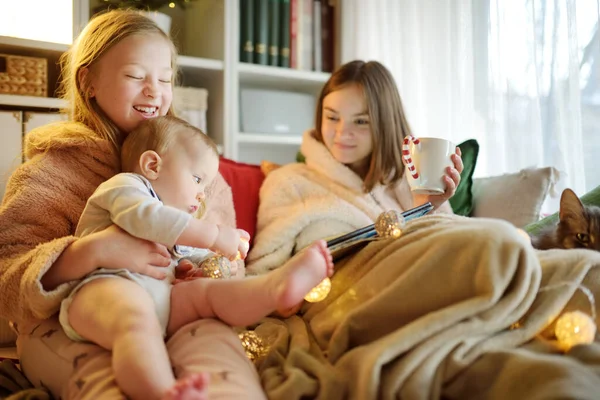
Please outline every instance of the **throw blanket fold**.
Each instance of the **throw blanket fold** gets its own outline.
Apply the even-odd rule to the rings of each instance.
[[[492,397],[497,398],[516,398],[520,388],[532,386],[530,381],[507,385],[494,385],[497,372],[482,360],[491,355],[510,352],[510,357],[495,357],[519,368],[522,352],[530,358],[538,353],[518,348],[540,334],[549,337],[549,325],[564,309],[577,308],[590,313],[590,302],[576,292],[578,284],[583,284],[600,297],[600,254],[586,250],[538,252],[510,225],[501,221],[470,219],[453,216],[434,215],[410,222],[399,239],[374,242],[353,256],[340,261],[336,266],[332,291],[323,302],[304,305],[302,318],[295,316],[284,321],[268,319],[256,327],[256,332],[272,345],[268,354],[257,362],[265,389],[271,399],[298,399],[304,396],[321,399],[437,399],[441,396],[460,399]],[[543,355],[554,359],[553,368],[569,369],[575,361],[565,355]],[[589,388],[600,383],[598,374],[590,373],[587,382]],[[578,398],[594,398],[591,392]],[[510,329],[517,322],[520,328]],[[456,257],[443,256],[458,253]]]

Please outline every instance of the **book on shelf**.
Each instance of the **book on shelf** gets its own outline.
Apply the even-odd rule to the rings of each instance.
[[[291,68],[309,71],[318,71],[329,72],[333,71],[334,49],[334,7],[329,0],[240,0],[240,61],[250,63]]]
[[[313,55],[313,69],[316,71],[323,71],[322,60],[322,36],[321,3],[328,0],[314,0],[313,7],[313,16],[312,25],[313,31],[312,33],[313,47],[312,51]]]
[[[254,0],[240,0],[240,61],[243,62],[252,63],[254,58]]]
[[[254,0],[255,4],[254,15],[254,63],[257,64],[268,65],[269,26],[269,0]]]
[[[290,12],[290,0],[281,0],[280,18],[279,35],[279,66],[281,67],[290,68],[290,37],[291,33],[290,20],[291,19]]]
[[[327,245],[331,253],[334,260],[337,260],[360,249],[370,242],[379,238],[378,234],[375,227],[375,224],[372,224],[356,230],[327,240]],[[428,202],[422,205],[400,213],[405,222],[421,217],[430,212],[433,208],[432,204]]]
[[[280,51],[279,47],[280,31],[280,10],[282,2],[278,0],[268,0],[269,4],[268,9],[268,23],[269,21],[268,30],[268,65],[275,66],[279,66],[279,55]]]

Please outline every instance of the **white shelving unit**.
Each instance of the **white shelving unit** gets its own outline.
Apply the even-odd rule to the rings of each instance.
[[[22,107],[27,108],[61,109],[67,107],[67,102],[61,99],[53,98],[40,97],[16,95],[12,95],[0,94],[0,106]]]
[[[189,4],[186,10],[163,9],[173,18],[171,33],[180,50],[178,61],[181,85],[208,89],[208,109],[207,113],[208,133],[223,150],[225,157],[246,162],[258,162],[263,159],[270,159],[277,162],[288,162],[293,160],[301,142],[301,135],[276,135],[257,132],[240,132],[239,109],[240,105],[239,98],[240,88],[247,85],[255,87],[308,93],[316,96],[329,77],[328,73],[306,71],[244,63],[239,63],[239,0],[205,0]],[[61,54],[68,49],[68,45],[0,36],[0,53],[6,53],[46,57],[50,69],[55,68],[53,83],[51,70],[48,75],[52,86],[58,77],[58,60]],[[10,95],[0,95],[0,108],[11,108],[60,109],[67,106],[66,102],[55,98],[44,98]],[[73,0],[73,23],[75,36],[86,23],[93,8],[100,4],[102,0]],[[308,129],[313,121],[307,121]],[[56,89],[50,86],[49,93]]]
[[[238,143],[270,144],[295,145],[301,145],[301,136],[283,135],[274,135],[268,134],[240,132],[237,138]]]

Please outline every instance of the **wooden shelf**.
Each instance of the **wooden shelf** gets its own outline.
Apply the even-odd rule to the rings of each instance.
[[[46,53],[48,52],[61,54],[69,49],[70,45],[33,40],[4,36],[0,36],[0,50],[21,53],[25,51],[29,53]],[[178,58],[178,66],[183,69],[189,70],[194,69],[216,71],[222,71],[224,68],[224,61],[218,60],[180,55]]]
[[[288,90],[306,92],[313,94],[318,93],[321,89],[323,85],[329,78],[331,74],[323,72],[307,71],[287,68],[244,63],[238,63],[238,69],[240,84],[264,87],[270,87],[283,90]]]
[[[0,50],[5,51],[22,51],[24,48],[31,52],[45,52],[62,53],[69,49],[69,45],[64,44],[48,42],[4,36],[0,36]]]
[[[30,96],[14,95],[0,94],[0,105],[8,106],[12,106],[34,108],[57,109],[66,108],[68,104],[65,100],[55,98]]]
[[[238,143],[270,144],[291,145],[300,145],[302,141],[302,136],[269,134],[251,133],[246,133],[240,132],[237,136]]]
[[[182,75],[182,83],[184,86],[205,87],[213,85],[217,82],[220,83],[223,75],[224,65],[223,61],[219,60],[181,55],[177,57],[177,64]]]
[[[191,69],[203,69],[208,70],[221,71],[224,69],[224,65],[223,61],[219,60],[187,56],[183,55],[179,55],[177,58],[178,63],[177,63],[180,68]]]

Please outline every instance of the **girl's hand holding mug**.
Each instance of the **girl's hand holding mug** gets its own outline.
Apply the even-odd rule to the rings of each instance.
[[[409,136],[404,139],[402,152],[405,165],[407,169],[407,179],[412,191],[414,207],[430,201],[436,209],[453,196],[460,182],[460,175],[464,168],[460,149],[451,142],[444,139],[434,138],[416,138]]]

